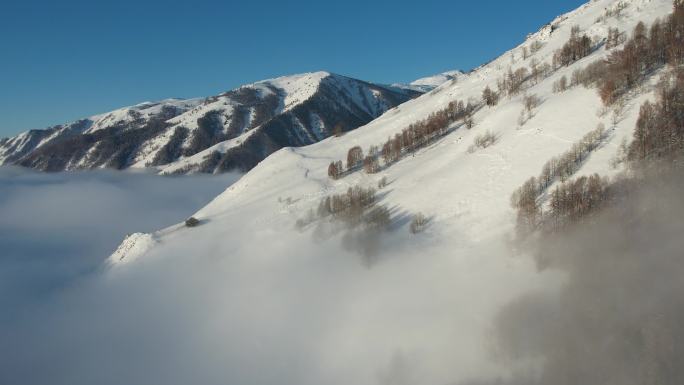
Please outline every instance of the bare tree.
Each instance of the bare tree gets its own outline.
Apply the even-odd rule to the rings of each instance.
[[[360,146],[356,146],[349,149],[347,156],[347,169],[351,171],[361,166],[363,159],[363,151]]]
[[[473,144],[469,147],[468,152],[473,153],[478,147],[483,149],[495,144],[498,139],[498,137],[490,131],[486,131],[476,137]]]
[[[388,185],[388,182],[386,177],[384,175],[378,182],[378,189],[382,189]]]
[[[571,36],[568,42],[554,53],[553,59],[554,67],[558,68],[563,66],[567,66],[588,55],[591,51],[591,45],[592,47],[591,39],[586,35],[580,35],[580,27],[575,25],[571,30]]]
[[[523,99],[523,103],[526,111],[531,115],[534,109],[538,107],[541,103],[541,99],[535,94],[528,94],[530,95],[525,95]]]
[[[543,43],[537,40],[536,40],[532,42],[530,46],[530,51],[532,55],[533,55],[539,51],[543,46]]]
[[[553,91],[554,93],[558,93],[565,92],[566,91],[568,87],[568,83],[567,78],[564,74],[560,79],[553,83]]]
[[[424,215],[422,213],[418,213],[413,216],[413,217],[411,222],[409,228],[410,233],[415,234],[417,234],[423,231],[424,231],[427,226],[428,222],[428,218]]]
[[[494,91],[488,86],[483,90],[482,96],[483,100],[487,106],[491,107],[496,105],[498,102],[499,97],[498,93]]]
[[[333,179],[338,179],[339,175],[339,172],[336,167],[335,162],[331,162],[329,165],[328,170],[328,176]]]
[[[341,137],[344,133],[344,131],[342,123],[337,123],[339,124],[336,124],[333,130],[333,135],[336,137]]]
[[[367,173],[372,174],[378,172],[380,167],[379,164],[377,157],[373,155],[368,155],[364,158],[363,165],[364,165],[364,169]]]

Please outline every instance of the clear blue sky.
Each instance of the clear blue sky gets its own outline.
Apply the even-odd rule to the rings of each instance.
[[[0,9],[0,136],[8,136],[30,128],[41,128],[144,101],[176,97],[208,96],[254,81],[288,74],[319,70],[326,70],[366,80],[385,83],[402,82],[452,69],[469,69],[493,58],[522,41],[527,33],[533,32],[559,14],[581,5],[586,0],[450,1],[429,0],[384,2],[369,0],[323,1],[179,1],[173,0],[59,1],[7,0]]]

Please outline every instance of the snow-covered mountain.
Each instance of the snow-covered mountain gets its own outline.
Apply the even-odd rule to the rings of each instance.
[[[456,80],[465,72],[458,70],[454,70],[452,71],[448,71],[418,79],[407,84],[403,83],[398,83],[392,84],[392,87],[417,91],[424,93],[428,92],[449,81]]]
[[[573,11],[558,17],[535,33],[529,35],[524,43],[494,60],[468,73],[458,73],[459,82],[444,83],[433,91],[398,106],[369,123],[341,137],[331,137],[309,146],[282,149],[271,155],[210,204],[197,213],[198,218],[211,218],[226,224],[236,217],[257,217],[282,229],[292,221],[290,213],[303,211],[318,204],[318,198],[333,191],[344,191],[351,186],[375,186],[383,178],[393,181],[391,189],[384,198],[389,204],[413,212],[424,212],[434,216],[433,236],[456,233],[476,241],[485,235],[508,230],[511,224],[510,194],[526,179],[538,173],[547,160],[564,152],[587,133],[603,123],[609,133],[605,143],[593,152],[582,168],[583,173],[598,172],[607,175],[618,172],[609,165],[623,139],[632,135],[641,102],[653,97],[653,87],[645,86],[617,111],[605,109],[596,89],[578,86],[561,93],[554,92],[554,84],[563,77],[569,79],[576,70],[610,54],[604,43],[609,29],[617,27],[621,31],[631,31],[639,21],[650,23],[672,11],[672,0],[594,0]],[[381,145],[407,127],[445,108],[455,101],[467,101],[480,106],[473,115],[475,126],[469,130],[460,122],[450,124],[449,133],[427,148],[421,149],[412,156],[405,157],[374,174],[356,170],[338,181],[327,177],[329,163],[347,158],[347,151],[354,146],[365,148]],[[573,26],[589,36],[598,48],[589,55],[568,66],[562,66],[536,83],[529,83],[524,93],[502,98],[496,106],[481,106],[482,91],[488,86],[494,89],[511,69],[527,67],[534,63],[550,63],[555,52],[569,40]],[[535,95],[540,103],[530,117],[521,122],[520,117],[527,95]],[[474,140],[487,131],[496,137],[495,144],[483,149],[473,148]],[[288,195],[296,203],[284,204],[276,199]],[[193,231],[194,233],[211,232],[213,224]],[[606,18],[612,8],[620,8],[620,14]],[[187,230],[178,227],[174,232],[181,238]],[[222,215],[233,211],[250,214],[232,216]],[[444,205],[445,195],[453,204]],[[164,236],[168,229],[151,237]],[[533,53],[529,53],[531,45],[537,45]],[[247,227],[243,221],[238,226]]]
[[[110,258],[113,276],[135,270],[138,264],[195,259],[204,261],[225,258],[225,263],[248,271],[251,286],[245,292],[270,303],[297,303],[300,307],[280,307],[245,316],[253,322],[266,322],[260,317],[269,314],[268,324],[283,324],[301,318],[326,321],[312,326],[317,335],[304,344],[320,379],[344,377],[348,383],[374,383],[377,374],[398,350],[417,358],[419,373],[430,373],[431,383],[454,383],[455,379],[501,376],[496,367],[484,366],[489,323],[501,305],[522,294],[541,287],[551,291],[562,280],[557,276],[539,273],[529,259],[511,257],[509,240],[515,231],[515,213],[510,204],[511,194],[529,177],[539,175],[546,161],[563,153],[600,125],[607,128],[601,142],[581,165],[578,173],[612,175],[618,171],[610,166],[624,139],[632,135],[642,101],[654,98],[654,86],[659,74],[618,106],[607,110],[595,89],[576,85],[563,92],[553,92],[558,82],[615,50],[604,45],[611,27],[630,34],[640,20],[648,24],[672,11],[672,0],[594,0],[558,18],[528,37],[521,45],[469,73],[457,73],[458,82],[441,82],[447,76],[418,82],[438,86],[434,91],[405,103],[343,137],[331,137],[306,147],[281,149],[262,162],[195,215],[201,225],[191,228],[180,224],[149,234],[132,234]],[[348,192],[351,187],[374,188],[380,185],[378,203],[390,209],[390,231],[377,242],[376,267],[369,272],[356,264],[353,247],[335,248],[335,240],[346,244],[356,238],[330,231],[316,222],[316,215],[325,197]],[[359,145],[365,154],[372,145],[382,148],[387,139],[402,135],[402,130],[458,102],[471,102],[474,108],[472,129],[460,121],[451,122],[442,136],[412,153],[382,165],[376,174],[355,168],[336,179],[329,178],[331,163],[347,159],[349,149]],[[503,96],[496,105],[484,106],[481,101],[484,88],[497,89],[497,83],[518,69],[552,63],[554,54],[567,43],[576,28],[591,39],[592,53],[570,64],[550,70],[536,81],[525,82],[524,92]],[[284,291],[282,287],[316,287],[327,300],[303,304],[297,290]],[[409,235],[409,220],[419,212],[428,218],[424,232]],[[345,365],[319,352],[331,351],[345,358]],[[299,266],[296,274],[284,274],[287,263]],[[494,138],[488,146],[475,145],[484,136]],[[529,96],[536,95],[534,108],[525,108]],[[389,338],[382,331],[388,328],[394,331]]]
[[[157,167],[162,173],[217,172],[235,169],[248,170],[274,151],[287,146],[300,146],[314,143],[331,135],[336,126],[345,133],[369,122],[384,112],[420,94],[418,91],[381,86],[326,72],[317,72],[278,78],[247,85],[219,95],[201,99],[183,100],[172,99],[154,103],[144,103],[43,130],[33,130],[0,141],[0,164],[14,164],[47,171],[101,168]]]
[[[414,86],[427,91],[435,88],[449,81],[453,80],[457,80],[460,76],[464,75],[464,72],[459,70],[453,70],[430,76],[418,79],[410,83],[411,86]]]

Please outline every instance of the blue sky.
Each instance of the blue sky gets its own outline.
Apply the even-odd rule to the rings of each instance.
[[[389,83],[402,82],[452,69],[469,69],[493,58],[522,41],[527,33],[533,32],[559,14],[581,5],[585,0],[523,0],[507,2],[421,0],[385,2],[364,0],[330,1],[144,1],[40,1],[4,2],[0,13],[0,136],[8,136],[30,128],[41,128],[144,101],[176,97],[208,96],[254,81],[288,74],[319,70],[326,70],[366,80]]]

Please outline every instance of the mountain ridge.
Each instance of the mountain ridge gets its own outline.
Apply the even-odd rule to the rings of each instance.
[[[0,139],[0,164],[14,164],[46,171],[56,171],[95,168],[132,168],[155,167],[162,173],[220,172],[236,169],[246,171],[274,151],[282,147],[309,144],[333,134],[335,128],[343,132],[348,131],[368,122],[390,108],[419,95],[418,91],[379,85],[323,71],[269,79],[247,84],[215,96],[191,99],[168,99],[157,102],[144,102],[42,130],[31,130],[10,138]],[[206,154],[200,159],[195,155],[221,143],[221,152]]]
[[[310,146],[284,149],[274,154],[196,214],[199,219],[222,217],[224,212],[243,211],[240,206],[252,206],[283,191],[295,196],[307,197],[305,201],[296,199],[286,210],[302,212],[313,207],[324,192],[343,191],[354,185],[376,186],[382,178],[395,181],[392,191],[384,199],[411,212],[439,213],[440,195],[458,196],[462,203],[460,208],[436,214],[433,220],[468,238],[479,239],[478,233],[509,230],[513,214],[509,199],[514,190],[532,175],[537,175],[547,160],[564,152],[574,143],[601,124],[607,127],[606,140],[581,167],[582,172],[598,172],[610,176],[620,171],[610,166],[620,142],[630,136],[636,123],[639,103],[653,97],[653,84],[647,87],[621,111],[606,110],[596,90],[579,86],[558,94],[552,90],[561,77],[571,78],[574,71],[612,53],[603,43],[610,28],[616,27],[629,32],[641,21],[649,23],[669,13],[672,7],[670,0],[593,0],[555,19],[527,37],[524,42],[493,60],[461,76],[458,82],[446,82],[432,91],[405,103],[343,137],[329,138]],[[352,170],[341,180],[331,180],[327,174],[329,164],[348,157],[347,151],[356,146],[381,146],[387,139],[400,135],[402,130],[459,100],[479,104],[485,87],[495,88],[499,80],[506,77],[512,68],[528,66],[532,62],[551,62],[555,54],[570,38],[576,25],[588,34],[599,48],[568,66],[562,66],[522,92],[505,98],[495,106],[488,107],[481,104],[474,116],[475,127],[468,130],[462,122],[453,124],[451,133],[432,144],[429,150],[422,149],[375,174]],[[525,121],[520,121],[520,113],[526,111],[525,98],[534,93],[539,94],[539,104]],[[482,149],[474,147],[477,137],[488,132],[496,138],[495,145]],[[444,181],[450,173],[460,173],[460,181],[469,183],[457,189]],[[429,184],[438,184],[442,188],[424,189],[428,176],[438,175]],[[258,211],[278,213],[285,209],[269,206]],[[417,189],[431,197],[414,197],[409,193]],[[613,8],[620,8],[622,15],[608,17]],[[292,218],[280,217],[282,227]],[[423,158],[431,167],[418,166]],[[530,48],[536,41],[541,44],[531,52]]]

